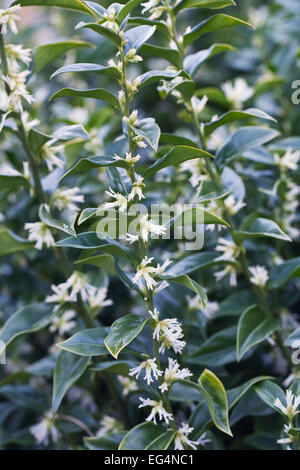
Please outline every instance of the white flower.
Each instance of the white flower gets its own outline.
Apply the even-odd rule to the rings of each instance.
[[[136,126],[138,123],[138,112],[137,110],[133,110],[130,115],[129,117],[125,116],[123,117],[123,121],[133,126]]]
[[[108,290],[107,287],[100,287],[98,288],[91,285],[87,285],[88,295],[88,299],[89,305],[91,309],[100,308],[101,308],[112,305],[113,301],[110,299],[106,299]]]
[[[247,205],[244,202],[240,201],[236,202],[234,197],[233,195],[229,195],[224,201],[225,206],[229,214],[229,215],[233,216],[234,215],[242,208]]]
[[[146,283],[146,285],[149,290],[153,290],[153,288],[157,285],[157,281],[153,278],[153,274],[157,274],[157,269],[153,266],[147,266],[153,261],[154,257],[151,258],[145,257],[140,264],[137,269],[137,273],[136,274],[132,280],[134,284],[136,284],[141,288],[143,288],[142,278]]]
[[[182,352],[186,344],[186,342],[181,340],[184,336],[180,331],[174,332],[167,330],[159,339],[161,344],[159,350],[159,352],[163,354],[165,351],[172,348],[175,353],[178,354],[182,354]]]
[[[249,279],[252,283],[261,287],[265,286],[269,278],[268,271],[262,266],[257,265],[259,266],[255,266],[249,267],[249,270],[252,275],[253,276]]]
[[[286,438],[278,439],[276,442],[279,444],[288,444],[292,443],[295,439],[295,437],[291,435],[289,435],[289,431],[291,430],[291,424],[287,425],[285,423],[283,431],[287,436]]]
[[[252,96],[254,91],[253,88],[249,87],[246,81],[241,78],[237,78],[234,83],[228,82],[222,85],[221,87],[228,101],[229,101],[238,109],[242,109],[242,104],[246,101]]]
[[[61,153],[64,149],[64,145],[53,146],[54,140],[53,140],[46,142],[43,146],[41,150],[41,155],[44,160],[45,160],[47,167],[49,171],[52,171],[55,166],[62,169],[64,166],[64,161],[57,157],[57,153]]]
[[[154,20],[158,19],[162,15],[165,10],[165,7],[163,6],[159,6],[160,2],[160,0],[149,0],[148,2],[140,4],[145,8],[143,8],[142,13],[149,11],[151,14],[149,18],[150,20]]]
[[[123,390],[122,392],[124,396],[126,396],[133,392],[137,391],[138,389],[137,382],[136,384],[135,380],[131,379],[128,377],[124,377],[120,375],[117,376],[117,377],[121,384],[123,388]]]
[[[214,274],[217,280],[218,281],[219,281],[228,275],[230,276],[230,285],[232,286],[236,286],[237,284],[237,275],[235,266],[231,265],[227,265],[222,271],[217,272]]]
[[[72,320],[76,317],[76,312],[73,310],[67,310],[60,316],[56,316],[52,319],[50,329],[51,332],[55,332],[58,331],[59,335],[63,336],[65,333],[69,331],[76,326],[76,322]]]
[[[285,415],[291,420],[293,419],[296,414],[300,413],[300,411],[297,410],[300,404],[300,395],[295,396],[291,391],[292,390],[287,390],[286,393],[286,405],[284,405],[278,397],[273,404]]]
[[[79,294],[80,293],[82,297],[83,301],[85,301],[89,299],[89,290],[91,286],[88,282],[87,277],[82,273],[78,271],[74,271],[74,273],[67,279],[66,284],[71,290],[69,297],[70,302],[71,301],[76,301],[78,293]]]
[[[114,432],[115,433],[122,431],[123,431],[124,428],[123,423],[112,417],[108,415],[104,415],[101,421],[100,422],[100,427],[96,435],[100,437],[108,433]]]
[[[28,91],[26,87],[26,79],[30,72],[31,71],[25,70],[17,73],[11,72],[6,76],[2,76],[3,80],[7,83],[16,103],[17,107],[18,100],[21,98],[25,99],[29,104],[35,100],[32,96]]]
[[[28,66],[31,60],[31,49],[25,49],[20,45],[12,44],[8,44],[5,46],[5,50],[8,62],[9,70],[12,71],[17,72],[19,69],[19,65],[17,61],[21,61]]]
[[[138,162],[140,159],[141,157],[138,153],[137,155],[133,157],[131,153],[126,153],[125,159],[124,159],[116,154],[115,155],[113,158],[116,160],[124,160],[130,165],[131,165]]]
[[[137,380],[140,374],[143,369],[145,370],[144,380],[146,380],[148,386],[149,384],[155,380],[157,380],[159,376],[160,376],[164,373],[158,369],[155,358],[151,359],[149,359],[144,361],[138,366],[134,368],[130,369],[129,375],[131,376],[135,376]]]
[[[136,50],[135,48],[131,48],[127,53],[125,57],[125,61],[127,62],[131,62],[135,63],[143,61],[142,57],[136,54]]]
[[[49,295],[47,296],[45,300],[48,303],[53,303],[62,304],[70,300],[68,290],[68,285],[66,282],[58,285],[51,285],[51,288],[54,293],[55,294]],[[58,308],[57,306],[56,309]]]
[[[144,280],[148,289],[151,290],[159,284],[154,278],[154,277],[163,273],[166,268],[171,262],[168,258],[161,267],[158,263],[156,268],[153,266],[147,266],[152,262],[154,258],[149,258],[146,256],[142,261],[138,267],[137,272],[132,281],[139,286],[139,288],[143,290],[144,286],[142,281]]]
[[[239,255],[240,251],[240,248],[232,241],[221,237],[218,239],[218,243],[219,243],[216,247],[216,251],[223,252],[223,256],[222,254],[219,258],[216,258],[219,260],[230,261],[234,262]]]
[[[216,311],[217,311],[219,306],[218,302],[212,301],[214,302],[207,302],[207,306],[203,309],[202,303],[200,297],[197,295],[193,297],[193,298],[189,296],[186,297],[189,309],[192,310],[201,310],[207,318],[211,318]]]
[[[139,201],[140,200],[145,198],[144,194],[143,196],[142,188],[146,185],[143,183],[144,179],[144,178],[139,175],[138,175],[137,179],[133,184],[132,190],[131,191],[128,197],[128,200],[131,201],[133,200],[135,196],[138,196]]]
[[[276,153],[274,156],[275,163],[281,168],[279,169],[283,169],[297,170],[299,158],[300,158],[300,151],[294,151],[290,148],[289,147],[284,155],[285,156],[280,157],[280,155]]]
[[[26,132],[28,132],[34,127],[38,126],[40,123],[41,122],[37,119],[30,120],[30,116],[28,112],[27,111],[23,111],[21,116],[22,120],[22,123]]]
[[[125,212],[126,211],[128,202],[126,197],[123,195],[114,191],[110,188],[109,187],[109,191],[105,191],[106,194],[111,197],[115,199],[115,201],[113,202],[107,202],[102,205],[103,209],[110,209],[116,207],[118,207],[121,212]]]
[[[29,235],[28,239],[31,241],[36,241],[35,247],[39,250],[41,250],[44,244],[49,248],[55,244],[55,241],[51,232],[47,225],[42,222],[37,222],[35,223],[26,223],[24,227],[25,229],[29,231]]]
[[[17,23],[15,22],[19,20],[19,16],[15,13],[21,10],[21,6],[19,5],[14,5],[16,6],[12,6],[7,9],[0,9],[0,20],[1,30],[3,34],[6,34],[7,30],[7,26],[9,26],[11,30],[15,35],[18,31],[16,24]]]
[[[189,435],[193,432],[194,428],[190,427],[187,423],[182,423],[181,427],[178,430],[176,434],[174,444],[175,442],[175,450],[185,450],[185,446],[189,447],[195,450],[197,450],[197,446],[201,445],[202,446],[211,441],[208,439],[206,439],[206,433],[202,434],[200,438],[196,441],[191,441],[193,440],[188,439],[188,435]]]
[[[208,177],[203,167],[203,164],[200,159],[193,159],[185,162],[180,165],[180,171],[185,172],[183,171],[187,171],[192,175],[189,179],[190,184],[194,187],[197,187],[201,182],[205,181],[209,178]]]
[[[74,188],[64,189],[59,189],[55,191],[51,198],[51,203],[60,210],[66,209],[77,212],[79,210],[78,206],[74,203],[84,203],[84,196],[79,194],[81,188],[75,187]]]
[[[173,420],[173,418],[172,414],[167,412],[163,406],[162,400],[158,401],[152,400],[148,398],[144,400],[141,396],[140,399],[142,403],[142,404],[139,405],[139,409],[140,408],[148,406],[151,406],[152,408],[150,415],[146,418],[146,421],[153,421],[156,425],[156,415],[158,415],[159,420],[165,420],[166,424],[170,424],[168,422]]]
[[[197,115],[201,113],[204,109],[208,101],[208,97],[205,95],[201,98],[203,99],[200,99],[195,96],[193,96],[191,100],[192,106],[194,110]]]
[[[204,309],[202,309],[202,311],[206,317],[207,318],[209,319],[213,317],[214,313],[218,310],[219,306],[218,302],[214,301],[211,302],[209,301]]]
[[[141,216],[139,223],[140,227],[140,233],[143,241],[146,242],[148,241],[149,235],[162,235],[166,233],[166,227],[161,225],[155,224],[148,218],[148,214],[144,214],[146,215]]]
[[[123,65],[122,61],[120,61],[116,64],[113,59],[109,59],[108,62],[108,66],[111,67],[112,67],[116,69],[121,73],[122,73]]]
[[[30,427],[30,432],[35,438],[38,444],[43,444],[47,446],[49,443],[49,437],[51,437],[52,441],[55,442],[60,438],[60,434],[54,424],[54,419],[52,411],[48,411],[45,415],[41,422],[37,424]]]
[[[168,358],[168,367],[165,369],[164,374],[164,382],[158,387],[161,389],[162,393],[168,390],[169,386],[175,381],[179,380],[183,380],[193,375],[188,368],[186,368],[180,369],[180,364],[175,360],[171,358]]]
[[[117,14],[116,10],[112,7],[109,7],[107,11],[107,13],[105,13],[102,15],[103,17],[106,21],[102,23],[102,26],[112,30],[116,32],[119,32],[119,26],[116,20],[116,16]]]

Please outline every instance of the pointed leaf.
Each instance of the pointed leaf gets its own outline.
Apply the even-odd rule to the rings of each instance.
[[[67,97],[71,97],[88,98],[95,99],[109,103],[118,108],[119,108],[119,102],[117,98],[111,93],[104,89],[99,89],[79,90],[71,88],[65,88],[60,90],[50,97],[50,101],[58,98]]]
[[[109,330],[108,328],[100,327],[98,328],[85,329],[75,334],[66,340],[57,344],[56,346],[63,350],[82,356],[90,356],[107,355],[107,350],[104,344],[104,340]]]
[[[183,63],[184,68],[191,77],[195,76],[203,62],[214,56],[226,51],[237,51],[233,46],[226,44],[214,44],[209,49],[201,50],[196,53],[186,56]]]
[[[57,59],[63,55],[70,50],[78,48],[89,47],[95,47],[92,43],[81,41],[77,41],[74,40],[70,41],[62,41],[54,43],[46,44],[39,46],[34,50],[33,61],[34,66],[33,69],[34,73],[39,73],[43,69],[49,64]]]
[[[119,450],[144,450],[148,448],[154,441],[166,432],[165,428],[159,424],[157,425],[151,422],[144,422],[132,428],[126,435],[120,444]]]

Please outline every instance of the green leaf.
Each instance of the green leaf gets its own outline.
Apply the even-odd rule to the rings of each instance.
[[[141,84],[140,82],[139,89],[157,82],[157,81],[164,80],[171,80],[179,76],[186,77],[184,78],[189,78],[188,74],[184,71],[175,72],[173,71],[156,70],[153,70],[146,72],[140,76]]]
[[[184,162],[185,161],[197,158],[213,158],[213,156],[207,152],[196,148],[184,146],[177,146],[172,149],[165,155],[149,167],[148,167],[144,173],[144,178],[147,178],[158,171],[171,165],[176,165]]]
[[[270,276],[270,280],[268,284],[268,289],[277,289],[283,286],[291,280],[295,278],[300,276],[300,257],[296,257],[296,258],[285,261],[279,265],[275,266],[271,269]]]
[[[169,448],[173,441],[176,435],[176,431],[170,429],[163,434],[162,434],[147,446],[145,450],[149,451],[152,450],[166,450]]]
[[[191,31],[185,34],[183,39],[183,43],[185,47],[192,43],[194,40],[203,35],[214,31],[218,31],[221,29],[242,25],[247,26],[253,28],[253,26],[245,21],[238,18],[234,17],[224,14],[217,14],[212,16],[193,27]]]
[[[67,247],[87,250],[88,249],[98,249],[101,251],[112,253],[113,255],[120,256],[131,261],[135,260],[135,258],[131,251],[125,246],[115,240],[109,239],[110,238],[104,239],[99,238],[97,232],[86,232],[78,234],[77,238],[70,237],[60,241],[56,243],[56,246],[61,247]]]
[[[82,375],[86,369],[89,361],[89,357],[79,357],[66,351],[61,351],[57,359],[57,360],[54,372],[53,383],[52,406],[53,411],[56,413],[65,395],[70,388]]]
[[[0,331],[0,341],[3,341],[6,345],[10,344],[13,340],[21,335],[41,330],[47,326],[51,321],[54,315],[53,310],[53,306],[43,303],[36,303],[21,308],[17,312],[10,316]]]
[[[259,382],[267,380],[272,378],[273,377],[265,376],[260,376],[249,380],[241,385],[229,390],[227,390],[227,395],[228,399],[229,409],[233,408],[238,401],[255,385]]]
[[[171,265],[169,269],[164,273],[168,275],[168,271],[175,275],[185,274],[189,274],[200,269],[206,268],[220,263],[217,260],[218,257],[215,252],[205,252],[201,253],[197,253],[183,258],[179,261]]]
[[[129,314],[117,320],[112,324],[110,332],[104,341],[106,347],[110,354],[117,359],[120,352],[129,344],[136,338],[150,320],[149,318],[145,318],[137,316],[138,315]]]
[[[181,67],[181,59],[180,54],[177,50],[150,44],[144,44],[141,48],[140,52],[144,55],[145,54],[150,54],[148,55],[159,57],[166,60],[176,67],[179,68]]]
[[[22,175],[17,175],[19,174],[14,175],[6,174],[8,175],[2,174],[0,174],[0,189],[19,189],[17,188],[25,187],[30,188],[30,182]]]
[[[74,263],[76,266],[86,264],[99,267],[99,268],[104,269],[111,273],[112,274],[116,274],[115,267],[114,259],[111,255],[107,254],[100,254],[102,255],[97,255],[85,258],[81,258],[79,259]]]
[[[199,350],[195,352],[188,358],[188,362],[192,364],[197,364],[211,367],[215,367],[216,363],[219,366],[225,365],[236,361],[236,327],[230,327],[223,330],[219,331],[211,336],[200,346]]]
[[[173,146],[177,146],[181,145],[185,146],[198,148],[198,147],[191,139],[184,137],[176,135],[178,134],[165,133],[161,133],[160,142],[165,144],[169,144]]]
[[[224,225],[229,227],[229,224],[225,221],[216,216],[205,209],[198,207],[194,207],[185,210],[177,215],[172,219],[170,220],[169,225],[170,227],[177,226],[177,227],[194,224],[194,223],[213,224]]]
[[[89,14],[94,17],[93,11],[81,0],[15,0],[12,5],[29,6],[33,6],[60,7]]]
[[[243,156],[244,152],[253,148],[264,144],[275,138],[278,134],[278,131],[262,127],[251,126],[247,127],[243,127],[237,130],[225,143],[218,151],[216,157],[216,163],[218,166],[222,166],[226,164],[230,161],[239,156]]]
[[[121,43],[121,39],[120,35],[111,29],[105,27],[98,23],[91,23],[79,22],[75,28],[76,30],[84,28],[89,29],[104,37],[112,42],[118,47],[120,47]]]
[[[52,79],[57,76],[64,73],[86,73],[93,72],[102,75],[106,75],[113,78],[117,80],[120,78],[120,74],[115,67],[105,66],[100,65],[91,63],[78,63],[76,64],[72,64],[64,66],[55,71],[51,76],[50,79]]]
[[[21,251],[29,250],[30,249],[34,249],[34,242],[29,241],[26,239],[20,237],[10,230],[6,228],[2,228],[0,231],[0,257],[5,256]]]
[[[123,432],[121,433],[110,433],[100,437],[86,437],[84,438],[84,442],[88,449],[91,450],[118,450],[120,443],[127,433]]]
[[[204,309],[207,303],[207,296],[205,291],[196,281],[192,279],[186,274],[173,274],[169,273],[171,274],[165,274],[158,276],[160,280],[165,280],[174,282],[182,285],[191,290],[196,294],[199,295],[201,304],[203,309]]]
[[[296,343],[298,348],[300,345],[300,327],[288,336],[284,342],[285,345],[291,347],[295,347],[295,345]]]
[[[228,411],[228,402],[226,392],[224,387],[222,383],[215,374],[206,368],[201,375],[198,381],[202,392],[205,398],[213,421],[216,427],[222,431],[232,437],[232,433],[229,426]]]
[[[72,88],[64,88],[55,93],[50,99],[50,101],[57,98],[67,97],[71,97],[88,98],[95,99],[106,102],[118,108],[119,108],[119,102],[117,98],[111,93],[104,89],[77,90]]]
[[[130,0],[123,6],[122,7],[117,15],[116,19],[119,24],[123,22],[127,15],[140,4],[142,0]]]
[[[133,28],[129,30],[125,33],[125,41],[127,41],[124,48],[125,53],[127,53],[130,49],[134,48],[137,52],[141,46],[153,35],[156,29],[156,26],[141,25]]]
[[[128,163],[124,159],[117,160],[112,157],[108,156],[98,156],[85,158],[80,159],[76,164],[61,177],[60,181],[62,181],[65,177],[69,175],[80,174],[94,168],[113,167],[118,167],[128,169]]]
[[[229,123],[243,119],[252,118],[257,118],[261,119],[270,120],[276,122],[276,120],[272,117],[266,113],[258,109],[254,108],[250,108],[243,111],[233,110],[226,113],[216,120],[209,123],[205,125],[205,132],[208,137],[215,130],[219,127]]]
[[[201,50],[193,54],[186,56],[183,63],[184,68],[191,77],[195,76],[203,62],[214,56],[226,51],[236,51],[236,48],[230,45],[226,44],[215,44],[207,49]]]
[[[39,211],[39,216],[42,222],[44,222],[47,226],[51,227],[68,234],[69,235],[76,238],[76,232],[74,228],[75,218],[76,220],[76,214],[74,214],[72,223],[65,221],[65,222],[55,219],[48,210],[48,208],[46,204],[41,204]]]
[[[115,374],[119,374],[127,377],[130,370],[130,368],[134,367],[138,364],[136,363],[131,361],[113,360],[115,361],[111,361],[99,362],[89,368],[90,371],[99,372],[109,372]]]
[[[148,448],[154,441],[162,435],[166,433],[166,429],[160,425],[156,425],[150,422],[143,422],[130,430],[123,439],[119,446],[119,450],[144,450]]]
[[[235,1],[233,0],[181,0],[176,6],[174,9],[175,13],[183,9],[192,8],[207,8],[216,9],[223,8],[229,6],[236,5]]]
[[[284,392],[283,391],[279,386],[272,382],[268,380],[258,384],[255,388],[256,392],[263,402],[264,402],[272,408],[278,412],[280,412],[278,408],[274,406],[274,403],[277,398],[284,404],[286,403],[285,396]]]
[[[237,335],[237,360],[240,361],[247,351],[257,344],[261,343],[263,341],[275,331],[279,327],[280,323],[278,319],[268,317],[255,305],[245,310],[239,319]]]
[[[77,48],[90,47],[95,47],[92,43],[81,41],[77,41],[74,40],[70,41],[63,41],[42,45],[35,48],[33,58],[33,69],[34,73],[38,73],[47,66],[47,65],[63,55],[70,50]]]
[[[249,228],[239,231],[235,232],[239,239],[244,240],[249,238],[262,237],[269,237],[277,239],[291,242],[292,241],[289,236],[284,233],[280,228],[273,220],[262,218],[257,218],[250,226]]]
[[[157,152],[160,136],[160,132],[161,132],[159,127],[153,118],[146,118],[139,121],[135,127],[128,124],[128,127],[133,131],[136,136],[142,137],[151,147],[155,152]]]
[[[107,355],[107,350],[104,344],[104,340],[109,330],[108,328],[100,327],[99,328],[85,329],[75,334],[66,340],[57,344],[56,346],[66,351],[82,356],[92,356]]]

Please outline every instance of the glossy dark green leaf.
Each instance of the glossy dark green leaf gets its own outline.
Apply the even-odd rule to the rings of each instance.
[[[255,386],[255,390],[258,395],[265,403],[278,412],[280,412],[278,408],[274,406],[274,403],[277,398],[281,401],[284,406],[286,402],[285,399],[285,395],[283,391],[279,386],[272,382],[268,380],[265,381]]]
[[[254,305],[245,310],[240,318],[238,325],[237,338],[237,360],[240,361],[247,351],[257,344],[261,343],[277,329],[278,329],[280,323],[278,319],[267,317],[258,307]]]
[[[141,84],[140,82],[139,89],[157,82],[161,80],[171,80],[177,77],[181,76],[185,78],[189,78],[188,74],[182,70],[178,72],[165,70],[153,70],[146,72],[140,76]]]
[[[192,279],[186,274],[164,274],[159,276],[159,279],[164,280],[171,281],[182,285],[189,289],[199,296],[202,307],[204,309],[207,303],[207,296],[205,291],[196,281]]]
[[[11,343],[14,339],[24,334],[38,331],[46,327],[51,321],[54,314],[53,311],[53,306],[45,303],[36,303],[23,307],[11,316],[8,319],[0,331],[0,341],[3,341],[7,345]]]
[[[232,122],[244,119],[253,118],[257,118],[266,120],[270,120],[276,122],[276,120],[272,117],[266,113],[258,109],[250,108],[242,111],[234,110],[230,111],[222,115],[221,117],[214,121],[205,125],[205,132],[208,137],[212,132],[219,127]]]
[[[213,158],[213,156],[207,152],[196,148],[184,146],[177,146],[172,149],[165,155],[152,165],[145,171],[144,175],[145,179],[158,171],[171,165],[176,165],[184,162],[185,161],[197,158]]]
[[[229,6],[236,5],[235,1],[233,0],[180,0],[174,8],[175,12],[179,11],[183,9],[192,8],[207,8],[216,9],[223,8]]]
[[[107,350],[104,344],[104,340],[109,330],[108,328],[101,327],[97,328],[86,329],[81,331],[75,334],[66,340],[57,344],[59,348],[74,354],[82,356],[92,356],[107,355]]]
[[[113,167],[118,167],[128,169],[128,163],[123,159],[115,159],[109,156],[96,156],[94,157],[82,158],[69,170],[61,177],[61,180],[68,176],[68,175],[81,174],[84,172],[94,168]]]
[[[203,63],[210,58],[214,57],[214,56],[226,51],[237,51],[233,46],[226,44],[215,44],[207,49],[199,51],[193,54],[186,56],[183,63],[184,68],[191,77],[194,77]]]
[[[89,14],[94,17],[93,11],[86,5],[84,1],[80,0],[15,0],[12,5],[29,6],[38,6],[55,7],[59,7],[72,10],[81,12]]]
[[[205,209],[201,207],[196,207],[187,209],[177,215],[172,219],[171,219],[169,223],[170,227],[177,227],[194,224],[213,224],[229,226],[227,222]]]
[[[166,432],[166,428],[160,425],[156,425],[150,422],[144,422],[132,428],[126,435],[123,439],[119,446],[119,450],[144,450],[150,446],[154,441]]]
[[[117,359],[120,352],[137,337],[150,320],[133,314],[129,314],[117,320],[112,324],[110,332],[104,341],[106,347],[110,354]]]
[[[250,227],[237,232],[236,233],[238,237],[242,240],[258,237],[268,237],[277,239],[291,242],[290,237],[281,230],[277,223],[272,220],[263,218],[257,218],[250,226]]]
[[[76,29],[83,29],[81,28],[89,29],[108,39],[112,42],[118,47],[121,45],[121,36],[111,29],[105,27],[98,23],[88,23],[80,22],[76,27]]]
[[[138,51],[141,46],[151,38],[151,37],[154,33],[156,29],[156,27],[154,26],[142,25],[129,29],[125,34],[125,41],[127,41],[124,48],[126,54],[130,49],[134,48]]]
[[[61,351],[57,359],[57,360],[54,372],[53,383],[52,406],[53,411],[56,413],[65,395],[70,388],[82,375],[86,369],[89,361],[89,357],[81,357],[66,351]]]
[[[217,363],[219,367],[236,361],[236,327],[230,327],[220,331],[210,336],[200,347],[198,351],[194,352],[188,359],[188,362],[214,368]]]
[[[33,61],[33,69],[34,73],[39,73],[43,69],[49,64],[57,59],[63,55],[70,50],[79,48],[88,47],[95,47],[92,43],[81,41],[69,40],[71,41],[62,41],[54,43],[46,44],[39,46],[34,50]]]
[[[177,50],[165,47],[161,47],[156,45],[148,44],[144,44],[141,48],[140,52],[144,55],[145,54],[150,54],[148,55],[159,57],[166,60],[176,67],[179,68],[181,67],[181,58],[179,53]]]
[[[124,432],[122,433],[110,433],[100,437],[86,437],[84,438],[84,442],[88,449],[91,450],[118,450],[120,443],[125,436],[127,434]]]
[[[42,222],[43,222],[48,226],[68,234],[69,235],[76,238],[76,232],[74,228],[74,225],[77,214],[75,213],[74,212],[73,218],[73,222],[67,221],[63,221],[55,219],[52,215],[46,204],[42,204],[40,207],[39,212],[39,216]]]
[[[98,362],[88,369],[95,372],[107,372],[115,374],[123,375],[124,376],[128,376],[129,370],[139,364],[135,363],[137,362],[130,361],[114,360],[112,361]]]
[[[134,256],[128,248],[115,240],[109,239],[110,238],[104,239],[99,238],[97,232],[87,232],[78,234],[77,238],[70,237],[60,241],[56,243],[56,246],[63,247],[61,246],[85,250],[90,249],[97,249],[131,260],[131,261],[135,259]]]
[[[119,24],[123,22],[123,21],[129,13],[137,7],[142,1],[143,0],[129,0],[120,10],[118,14],[116,19]]]
[[[118,71],[115,67],[105,66],[100,65],[91,63],[78,63],[76,64],[72,64],[64,66],[55,71],[51,76],[50,79],[52,79],[57,76],[64,73],[87,73],[91,72],[96,73],[101,75],[101,74],[109,76],[117,80],[121,77]]]
[[[34,248],[34,243],[25,239],[20,237],[10,230],[6,228],[2,228],[0,231],[0,257],[5,256],[21,251],[29,250]]]
[[[100,254],[102,255],[97,255],[85,258],[81,258],[75,262],[76,266],[85,264],[100,267],[98,268],[104,269],[111,273],[112,274],[116,274],[115,267],[114,259],[111,255],[107,254]]]
[[[149,451],[152,450],[168,450],[173,441],[176,435],[176,431],[170,429],[163,434],[158,437],[152,442],[147,446],[145,450]]]
[[[222,166],[235,158],[239,156],[243,156],[243,152],[255,147],[262,145],[272,140],[278,135],[278,131],[262,127],[251,126],[249,127],[243,127],[237,130],[225,143],[218,151],[216,157],[216,162],[218,166]]]
[[[286,261],[282,263],[273,267],[270,272],[270,280],[268,284],[268,289],[277,289],[283,286],[291,280],[295,278],[300,276],[300,256]]]
[[[285,345],[291,347],[295,347],[296,344],[298,348],[299,346],[300,348],[300,327],[288,336],[284,342]]]
[[[165,271],[165,274],[168,274],[169,270],[173,275],[184,274],[189,274],[200,269],[206,268],[210,266],[213,266],[219,263],[216,258],[218,258],[215,252],[205,252],[201,253],[196,253],[192,255],[184,257],[180,261],[171,264],[167,271]]]
[[[184,35],[183,41],[185,47],[191,43],[196,39],[201,36],[208,33],[222,29],[240,25],[252,27],[252,25],[241,19],[224,14],[217,14],[208,18],[192,28],[189,32]]]
[[[8,175],[2,174],[0,174],[0,189],[13,189],[17,190],[19,188],[25,187],[30,188],[30,183],[27,178],[20,174],[21,175],[15,174],[17,175],[6,174]]]
[[[146,118],[139,121],[137,125],[134,127],[130,125],[129,126],[136,136],[138,136],[145,140],[151,147],[155,152],[157,151],[160,137],[160,129],[158,125],[153,118]]]
[[[216,427],[228,435],[233,436],[229,426],[228,409],[228,402],[226,392],[224,387],[222,383],[214,373],[207,369],[205,369],[199,378],[198,382],[201,388],[203,394],[205,398],[213,421]]]
[[[55,93],[50,99],[51,101],[57,98],[67,97],[71,97],[88,98],[104,101],[118,108],[119,108],[119,102],[117,98],[111,93],[104,89],[77,90],[72,88],[64,88]]]

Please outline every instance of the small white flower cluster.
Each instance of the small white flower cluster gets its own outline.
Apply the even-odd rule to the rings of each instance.
[[[261,266],[257,265],[259,266],[255,266],[249,267],[249,270],[252,276],[250,277],[250,281],[254,284],[262,288],[265,286],[269,278],[268,271],[264,268],[266,267]]]
[[[158,263],[156,267],[148,265],[152,263],[153,257],[150,258],[146,256],[141,262],[137,268],[137,271],[135,275],[132,280],[133,283],[138,285],[138,286],[142,292],[145,290],[145,283],[147,289],[156,293],[157,293],[169,285],[165,280],[159,284],[157,280],[155,279],[158,275],[162,275],[166,269],[171,263],[171,262],[168,258],[161,267]]]
[[[296,150],[297,151],[293,151],[292,148],[288,148],[284,155],[282,156],[281,156],[277,153],[274,154],[274,160],[277,166],[279,167],[280,171],[284,173],[285,171],[290,170],[294,171],[297,170],[300,156],[300,151]]]
[[[154,310],[149,312],[149,313],[154,321],[154,325],[153,338],[159,341],[160,345],[159,353],[163,353],[167,350],[172,349],[177,354],[182,354],[183,349],[187,343],[181,339],[184,337],[181,325],[176,318],[159,320],[159,312],[155,307]]]
[[[51,231],[48,227],[44,222],[36,222],[34,223],[26,223],[24,227],[25,229],[29,231],[29,235],[28,239],[31,241],[36,241],[35,247],[36,249],[41,250],[44,244],[49,248],[55,244],[55,241]]]
[[[52,411],[48,411],[40,422],[30,427],[30,431],[36,440],[38,444],[44,444],[46,447],[49,443],[49,439],[51,436],[52,441],[55,442],[60,438],[60,434],[58,430],[54,424],[54,417]]]
[[[82,273],[74,270],[74,273],[68,278],[66,282],[56,285],[52,285],[51,287],[54,293],[46,297],[46,302],[56,304],[55,311],[57,311],[65,302],[75,302],[79,293],[83,301],[88,302],[90,308],[93,312],[113,304],[112,300],[106,298],[107,296],[107,287],[101,287],[97,288],[89,283],[87,277]]]
[[[299,199],[300,189],[299,185],[291,181],[287,181],[286,184],[287,188],[285,194],[284,200],[282,202],[282,210],[284,214],[284,225],[286,230],[293,239],[299,238],[300,234],[300,230],[292,225],[297,222],[297,218],[299,203]]]
[[[46,163],[48,170],[48,171],[52,171],[55,167],[62,169],[62,167],[63,169],[65,164],[63,160],[58,157],[57,154],[63,153],[64,149],[64,145],[54,145],[56,141],[53,139],[44,144],[42,147],[40,154],[43,159]]]
[[[288,419],[291,422],[296,415],[300,413],[300,410],[298,410],[300,403],[300,395],[294,395],[291,390],[287,390],[286,393],[285,400],[286,398],[286,404],[283,404],[279,398],[275,399],[274,406],[280,410]]]
[[[139,201],[145,198],[143,194],[143,187],[145,186],[143,182],[144,178],[139,175],[133,184],[132,188],[129,194],[126,196],[123,194],[117,192],[110,188],[105,193],[112,198],[116,200],[112,202],[105,202],[101,207],[102,210],[117,208],[121,212],[125,212],[128,207],[128,203],[134,200],[135,197],[137,197]],[[120,157],[115,157],[116,160]],[[129,155],[131,154],[126,154]]]
[[[150,15],[149,19],[152,20],[156,20],[160,18],[166,9],[166,7],[160,4],[160,0],[150,0],[147,2],[142,4],[143,7],[142,14],[149,11]]]
[[[50,204],[51,204],[61,210],[67,209],[75,212],[79,211],[79,207],[75,203],[84,203],[84,196],[79,194],[81,188],[75,187],[74,188],[64,189],[59,189],[54,192],[51,197]]]
[[[27,89],[26,84],[26,80],[31,71],[27,70],[20,70],[20,62],[28,66],[31,60],[31,49],[24,49],[21,45],[11,44],[5,45],[5,52],[7,64],[7,71],[1,75],[0,94],[0,108],[3,113],[0,122],[0,131],[1,131],[9,114],[14,111],[18,112],[22,114],[23,110],[22,100],[32,103],[34,99]],[[20,19],[16,13],[21,9],[20,5],[15,6],[12,6],[7,9],[0,9],[0,26],[2,34],[6,34],[9,27],[14,34],[18,33],[16,22]]]
[[[243,103],[247,101],[254,93],[254,89],[248,86],[247,82],[242,78],[237,78],[233,83],[229,82],[225,83],[221,87],[228,101],[237,109],[242,109]]]
[[[229,274],[230,278],[230,286],[236,286],[237,282],[237,275],[236,268],[235,264],[240,254],[240,248],[232,240],[228,240],[222,237],[218,239],[219,244],[216,247],[216,251],[223,252],[223,254],[217,260],[229,262],[234,264],[228,264],[224,269],[220,271],[215,273],[215,276],[218,281],[222,279]]]
[[[100,437],[108,433],[112,433],[113,432],[115,433],[120,432],[124,430],[124,426],[122,422],[118,421],[117,419],[113,417],[108,415],[104,415],[100,422],[100,427],[97,433],[97,436]]]
[[[187,296],[186,299],[188,304],[188,308],[191,310],[201,310],[207,319],[211,319],[217,310],[218,310],[219,306],[218,302],[214,301],[208,301],[205,308],[203,308],[200,297],[197,295],[192,298],[193,297]]]

